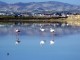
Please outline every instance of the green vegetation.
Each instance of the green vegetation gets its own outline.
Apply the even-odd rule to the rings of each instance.
[[[0,22],[9,23],[60,23],[58,22],[63,23],[64,20],[65,22],[66,16],[65,18],[59,17],[45,17],[33,16],[21,17],[23,16],[0,16]]]
[[[67,18],[66,16],[65,18],[61,17],[38,17],[34,16],[33,18],[33,16],[29,16],[25,17],[20,16],[16,17],[18,16],[0,16],[0,24],[12,24],[17,23],[15,24],[20,23],[67,23],[74,26],[80,26],[80,15],[72,15]]]
[[[64,18],[68,18],[66,17],[60,17],[62,16],[56,17],[50,17],[44,16],[46,17],[34,16],[25,16],[27,17],[21,16],[5,16],[7,15],[1,16],[0,14],[0,19],[27,19],[25,20],[30,19],[55,19]]]

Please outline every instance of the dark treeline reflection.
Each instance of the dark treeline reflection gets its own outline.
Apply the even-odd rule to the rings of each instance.
[[[58,36],[67,35],[71,34],[78,33],[80,32],[80,27],[74,26],[72,26],[68,24],[63,23],[61,24],[57,23],[53,24],[55,23],[48,24],[50,23],[46,24],[31,24],[17,25],[0,25],[0,35],[2,36],[7,35],[11,35],[9,34],[14,35],[15,35],[16,29],[20,30],[19,36],[20,35],[26,35],[39,36],[44,36],[42,35],[47,36],[53,36],[51,35]]]

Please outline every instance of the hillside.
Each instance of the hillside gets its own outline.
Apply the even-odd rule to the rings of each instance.
[[[41,2],[36,2],[24,3],[20,2],[18,3],[10,4],[3,2],[0,1],[0,11],[17,11],[24,12],[22,11],[26,12],[29,11],[30,12],[43,11],[80,11],[80,6],[68,4],[69,3],[64,3],[55,1]]]

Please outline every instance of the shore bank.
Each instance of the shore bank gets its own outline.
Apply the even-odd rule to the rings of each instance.
[[[80,26],[80,15],[71,15],[67,17],[27,17],[23,18],[19,17],[18,18],[10,17],[6,18],[8,17],[0,18],[0,23],[4,23],[2,24],[6,23],[4,24],[9,24],[13,23],[11,24],[18,23],[24,23],[22,24],[27,23],[66,23],[73,26]]]

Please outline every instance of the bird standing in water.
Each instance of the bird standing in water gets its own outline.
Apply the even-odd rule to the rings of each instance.
[[[44,32],[46,30],[44,28],[40,28],[40,31]]]
[[[52,28],[50,28],[50,32],[53,33],[55,30]]]
[[[21,32],[19,31],[21,30],[17,29],[15,30],[16,34],[19,34]]]
[[[19,36],[20,30],[18,29],[15,30],[16,34],[16,39],[17,39],[15,43],[17,45],[22,41],[19,40]]]

